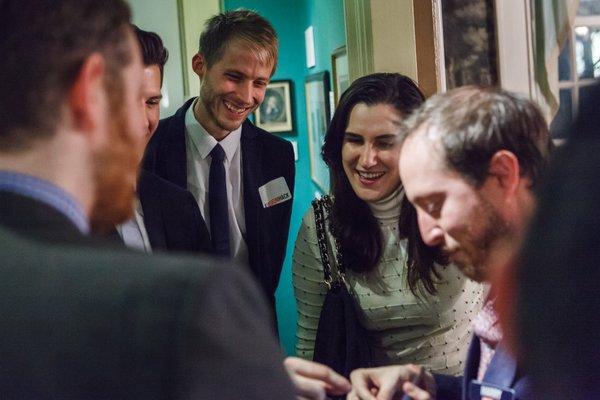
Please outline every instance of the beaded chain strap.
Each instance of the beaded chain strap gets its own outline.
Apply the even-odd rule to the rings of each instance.
[[[324,282],[330,290],[333,282],[334,283],[327,245],[327,238],[325,226],[325,211],[329,216],[331,212],[332,201],[330,195],[326,195],[318,199],[313,199],[312,204],[314,211],[317,239],[323,267],[324,277]],[[341,260],[341,249],[338,240],[334,236],[335,250],[334,255],[337,268],[336,268],[338,279],[336,282],[345,282],[345,275],[343,266]]]

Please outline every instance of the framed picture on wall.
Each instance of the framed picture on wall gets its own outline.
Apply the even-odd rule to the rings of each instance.
[[[515,6],[492,0],[432,0],[421,2],[414,2],[414,14],[417,72],[420,87],[427,97],[436,93],[467,85],[492,86],[499,84],[499,43],[497,6],[502,3],[502,9],[516,9]],[[511,41],[510,46],[504,45],[505,50],[515,48],[516,54],[520,53],[519,46],[514,47]],[[524,20],[530,17],[517,15]],[[523,33],[523,43],[528,42]],[[525,10],[524,2],[518,2]],[[502,14],[502,19],[506,19],[506,15]],[[512,41],[513,34],[508,35]]]
[[[445,0],[439,2],[442,18],[443,46],[446,90],[461,86],[469,85],[494,86],[498,84],[498,58],[496,40],[496,18],[494,0]]]
[[[334,50],[331,57],[333,80],[333,87],[335,103],[336,107],[338,103],[341,95],[348,87],[350,83],[349,78],[348,57],[345,45]]]
[[[269,132],[274,133],[290,132],[293,130],[292,109],[292,80],[276,80],[269,83],[265,92],[265,96],[263,101],[259,107],[255,112],[255,122],[257,126]]]
[[[310,168],[311,178],[323,193],[329,193],[329,171],[321,157],[321,149],[324,143],[325,136],[330,119],[329,90],[329,73],[325,71],[307,76],[305,80],[305,86],[307,121],[310,159]]]

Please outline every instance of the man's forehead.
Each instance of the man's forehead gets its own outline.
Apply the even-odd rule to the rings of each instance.
[[[442,152],[441,143],[442,139],[446,132],[438,127],[427,122],[424,122],[416,128],[412,130],[407,139],[408,140],[412,138],[420,139],[428,141],[432,145],[439,151]]]
[[[422,125],[406,138],[401,150],[400,164],[405,159],[408,164],[421,163],[426,164],[427,167],[431,168],[435,167],[440,168],[445,165],[445,156],[440,141],[440,135],[435,133],[429,133],[430,129],[426,126]],[[419,165],[414,167],[420,168]]]
[[[259,65],[272,69],[275,63],[273,57],[267,48],[262,47],[242,38],[233,38],[224,45],[222,56],[215,62],[226,60],[242,67],[244,66],[244,61],[239,59],[240,52],[244,52],[246,56],[252,57],[257,61]]]
[[[423,135],[418,135],[407,138],[402,148],[400,156],[400,174],[402,179],[408,196],[412,199],[419,197],[426,196],[434,192],[440,192],[468,184],[464,177],[457,171],[448,166],[443,150],[441,148],[439,141],[431,139],[438,136],[430,136],[423,132]]]

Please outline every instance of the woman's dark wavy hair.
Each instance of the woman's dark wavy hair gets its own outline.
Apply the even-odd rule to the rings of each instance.
[[[344,137],[350,114],[355,105],[362,103],[372,106],[378,104],[390,104],[405,118],[425,101],[424,96],[414,82],[408,77],[395,73],[376,73],[359,78],[353,82],[341,97],[328,129],[322,151],[322,157],[330,169],[332,182],[331,189],[334,200],[330,217],[331,232],[338,240],[341,247],[342,261],[345,267],[356,272],[372,271],[378,264],[382,255],[383,247],[381,231],[376,220],[366,202],[358,198],[351,186],[342,165],[342,148]],[[400,236],[408,239],[408,268],[407,281],[412,292],[417,293],[419,281],[430,294],[436,293],[435,280],[440,278],[434,267],[434,262],[447,263],[422,241],[418,227],[416,211],[405,197],[402,202],[399,223]]]

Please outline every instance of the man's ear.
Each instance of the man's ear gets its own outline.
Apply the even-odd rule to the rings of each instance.
[[[206,61],[204,57],[201,53],[197,53],[193,56],[192,61],[192,67],[195,73],[202,79],[205,73],[207,68],[206,63]]]
[[[69,93],[69,109],[71,113],[73,126],[75,130],[84,131],[91,131],[95,129],[102,114],[105,101],[103,98],[105,94],[103,79],[105,75],[106,65],[104,57],[98,53],[94,53],[86,58],[78,73]]]
[[[509,194],[515,193],[519,185],[520,179],[520,167],[518,159],[515,154],[507,150],[500,150],[493,155],[490,161],[488,171],[489,175],[497,180],[501,188]]]

